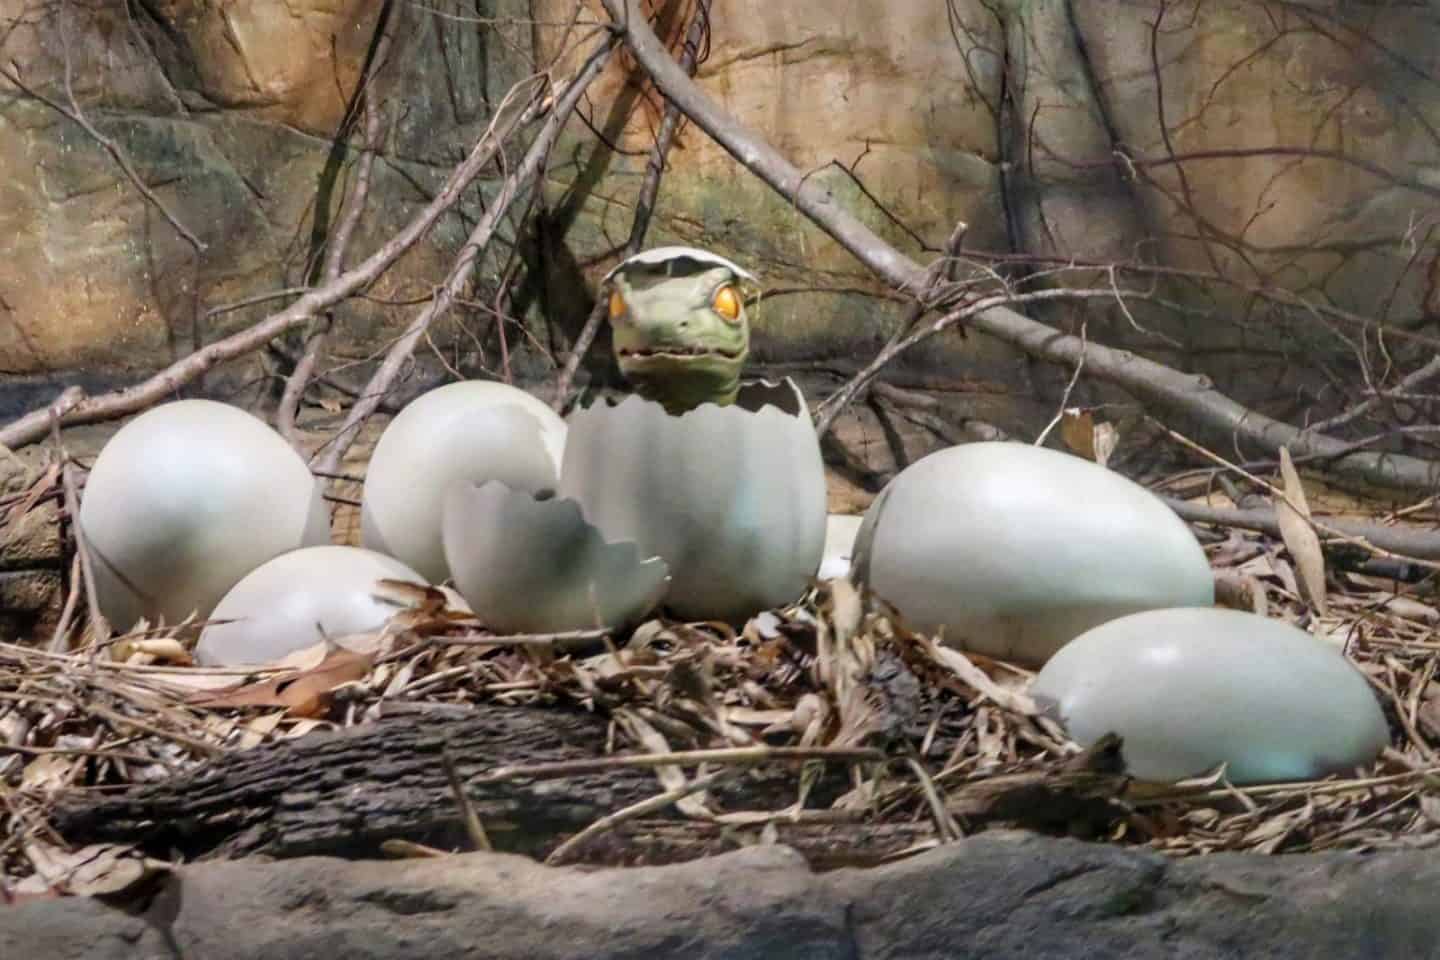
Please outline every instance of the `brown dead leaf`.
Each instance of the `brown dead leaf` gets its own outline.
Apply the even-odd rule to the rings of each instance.
[[[1280,466],[1285,497],[1275,497],[1274,506],[1282,538],[1296,566],[1303,595],[1315,610],[1323,616],[1326,612],[1326,587],[1324,559],[1319,538],[1310,520],[1310,512],[1304,489],[1287,448],[1280,447]]]
[[[1089,460],[1096,460],[1095,435],[1095,426],[1092,414],[1083,408],[1075,407],[1062,410],[1061,438],[1071,451]]]
[[[215,695],[207,694],[189,700],[191,705],[204,708],[229,708],[255,706],[285,707],[291,717],[315,717],[328,706],[332,692],[342,685],[364,679],[373,665],[374,655],[336,647],[330,651],[322,662],[310,669],[241,686]]]

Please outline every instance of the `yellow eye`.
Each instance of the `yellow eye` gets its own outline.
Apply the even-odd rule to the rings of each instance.
[[[609,298],[609,303],[608,308],[609,316],[612,321],[618,318],[624,314],[626,309],[624,299],[618,291],[611,291]]]
[[[735,288],[726,284],[716,291],[712,301],[712,306],[715,311],[726,320],[733,323],[739,319],[741,308],[741,300]]]

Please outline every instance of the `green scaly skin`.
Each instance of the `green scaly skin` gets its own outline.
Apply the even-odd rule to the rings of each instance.
[[[716,312],[712,305],[716,291],[728,283],[740,293],[739,279],[727,267],[710,265],[679,275],[671,275],[662,264],[658,269],[634,269],[616,275],[611,282],[624,300],[625,312],[611,318],[614,350],[621,372],[638,394],[661,404],[675,416],[708,402],[727,406],[735,401],[749,347],[749,325],[742,301],[738,318],[731,322]]]

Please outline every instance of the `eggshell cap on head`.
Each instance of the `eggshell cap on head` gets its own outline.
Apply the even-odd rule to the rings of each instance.
[[[820,448],[802,399],[792,384],[745,386],[735,406],[704,405],[677,416],[636,395],[612,407],[601,404],[572,413],[561,479],[561,495],[578,501],[586,518],[610,541],[634,540],[643,556],[660,556],[670,566],[671,584],[664,603],[681,618],[743,621],[758,611],[797,600],[819,567],[825,536],[826,492]]]
[[[106,443],[88,476],[79,521],[92,553],[96,587],[103,613],[113,626],[125,631],[142,617],[175,623],[194,613],[203,618],[244,575],[271,558],[304,545],[329,542],[329,519],[320,485],[299,455],[264,422],[235,406],[195,398],[159,405],[129,422]]]
[[[205,627],[196,648],[196,659],[204,665],[219,666],[270,663],[329,638],[377,630],[401,607],[376,596],[376,581],[387,579],[424,583],[422,576],[394,558],[365,549],[332,545],[296,550],[268,561],[241,580],[214,609],[213,619],[234,621]]]
[[[737,277],[756,285],[760,282],[753,274],[724,257],[703,249],[684,246],[663,246],[642,251],[627,258],[607,273],[602,282],[609,282],[617,275],[637,266],[654,266],[674,260],[689,259],[701,264],[726,267]]]
[[[1159,499],[1127,478],[1079,457],[1018,443],[978,442],[945,449],[922,458],[896,476],[870,507],[855,546],[854,575],[899,609],[909,625],[928,632],[944,628],[947,642],[994,657],[1039,665],[1072,638],[1101,622],[1150,608],[1213,605],[1213,576],[1201,547],[1184,523]]]
[[[362,541],[366,547],[397,557],[437,584],[449,577],[442,537],[443,500],[453,483],[498,480],[514,489],[532,492],[556,488],[567,426],[549,407],[528,393],[506,384],[486,381],[464,381],[440,387],[417,398],[397,415],[381,436],[367,469],[362,508]]]
[[[493,480],[482,485],[456,484],[446,498],[444,523],[446,556],[457,586],[477,616],[495,632],[543,633],[628,625],[653,608],[668,587],[668,568],[659,557],[643,558],[633,542],[607,543],[597,529],[585,522],[574,500],[540,500]]]
[[[1351,770],[1372,761],[1389,741],[1388,726],[1367,681],[1334,647],[1286,623],[1233,610],[1186,608],[1137,613],[1096,627],[1065,646],[1041,670],[1029,691],[1048,710],[1053,711],[1073,739],[1088,747],[1109,731],[1121,735],[1123,756],[1131,773],[1141,779],[1171,781],[1205,773],[1224,761],[1230,781],[1239,784],[1310,779]]]

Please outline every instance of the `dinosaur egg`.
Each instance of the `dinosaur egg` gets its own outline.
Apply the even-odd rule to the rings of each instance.
[[[1390,740],[1385,719],[1366,679],[1332,646],[1288,624],[1235,610],[1184,608],[1136,613],[1099,626],[1071,641],[1044,666],[1031,687],[1032,695],[1063,724],[1071,737],[1087,747],[1109,731],[1123,737],[1123,755],[1131,774],[1146,780],[1170,781],[1202,774],[1225,762],[1230,781],[1237,784],[1311,779],[1348,771],[1372,761]]]
[[[460,484],[451,488],[444,506],[444,546],[457,588],[479,618],[496,633],[541,633],[627,625],[654,607],[668,586],[668,567],[659,557],[643,558],[634,542],[610,543],[582,517],[579,506],[572,500],[541,499],[493,481],[480,485]]]
[[[821,581],[849,576],[855,544],[864,516],[857,516],[833,514],[827,517],[826,531],[821,563],[817,576]]]
[[[205,627],[196,648],[196,660],[207,666],[231,666],[274,662],[324,639],[377,630],[401,607],[376,595],[376,582],[385,579],[424,583],[423,578],[411,568],[390,556],[355,547],[327,545],[297,550],[278,556],[252,571],[231,589],[215,608],[211,619],[231,621]]]
[[[578,502],[586,519],[610,541],[634,541],[642,556],[661,556],[669,567],[672,581],[664,602],[678,617],[741,622],[760,610],[795,601],[807,587],[820,563],[826,530],[826,490],[818,441],[799,390],[788,380],[778,384],[747,384],[734,405],[705,404],[680,415],[670,415],[658,404],[633,395],[614,405],[598,404],[572,414],[560,482],[561,495]]]
[[[927,632],[944,628],[946,641],[984,655],[1041,665],[1065,643],[1099,623],[1151,608],[1213,605],[1213,578],[1203,551],[1187,527],[1164,503],[1134,482],[1088,460],[1047,449],[1006,442],[976,442],[941,450],[913,463],[890,482],[868,511],[856,544],[855,576],[897,607],[911,625]]]
[[[366,473],[361,515],[363,545],[403,560],[435,584],[449,577],[443,544],[442,517],[444,498],[453,483],[498,480],[515,489],[530,492],[555,489],[567,426],[548,406],[520,389],[498,382],[462,381],[431,390],[406,406],[381,434]]]
[[[230,588],[257,566],[288,550],[329,541],[329,520],[320,489],[302,458],[265,423],[241,409],[223,403],[195,399],[162,404],[129,422],[106,443],[88,476],[79,521],[92,553],[95,583],[102,612],[115,628],[126,630],[142,617],[176,623],[193,613],[205,618]]]

